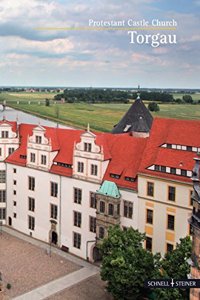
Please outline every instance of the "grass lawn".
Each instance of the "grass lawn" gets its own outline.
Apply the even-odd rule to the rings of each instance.
[[[26,111],[40,116],[44,116],[50,119],[66,124],[82,128],[85,128],[89,122],[91,129],[102,131],[110,131],[113,127],[113,125],[118,123],[130,106],[132,104],[98,104],[76,103],[55,104],[53,100],[48,108],[45,105],[45,98],[53,99],[55,94],[51,93],[0,93],[0,102],[6,99],[7,104],[17,109]],[[171,104],[159,104],[160,108],[160,111],[152,114],[153,116],[186,119],[196,119],[200,120],[200,105]]]

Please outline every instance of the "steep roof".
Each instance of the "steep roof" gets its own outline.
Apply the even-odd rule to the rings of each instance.
[[[149,111],[144,104],[140,98],[139,98],[135,100],[135,101],[117,125],[113,128],[112,133],[121,133],[134,131],[135,132],[148,132],[150,131],[153,120],[153,118]]]

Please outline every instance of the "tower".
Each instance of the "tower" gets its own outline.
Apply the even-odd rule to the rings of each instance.
[[[138,88],[137,98],[126,113],[119,122],[119,123],[115,125],[112,131],[113,134],[125,133],[130,132],[133,136],[140,137],[148,137],[152,125],[153,119],[152,115],[151,114],[144,104],[140,97],[139,89],[139,85]]]
[[[193,279],[200,279],[200,157],[196,157],[198,158],[194,158],[195,162],[195,165],[193,169],[192,179],[193,183],[193,189],[192,198],[193,208],[192,215],[189,221],[190,224],[192,229],[193,242],[192,251],[191,277]],[[200,298],[200,289],[195,288],[190,290],[190,300],[196,300]]]

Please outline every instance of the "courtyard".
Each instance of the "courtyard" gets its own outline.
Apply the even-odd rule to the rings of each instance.
[[[37,293],[33,293],[38,289],[40,295],[40,289],[44,287],[48,290],[52,290],[52,294],[47,292],[48,297],[40,296],[40,299],[58,300],[65,299],[79,300],[94,299],[111,300],[112,298],[105,289],[105,283],[101,281],[98,268],[96,272],[87,271],[94,267],[93,266],[72,256],[72,259],[66,259],[71,256],[62,252],[62,256],[54,252],[60,252],[53,248],[50,250],[48,245],[41,247],[42,243],[25,236],[21,235],[22,239],[18,237],[11,235],[7,232],[2,231],[0,234],[0,271],[2,275],[3,285],[3,293],[0,293],[0,300],[6,300],[15,298],[31,299],[35,297],[37,298]],[[74,276],[73,282],[67,285],[67,289],[63,286],[58,288],[58,292],[54,293],[52,287],[57,280],[62,279],[69,274]],[[88,273],[83,281],[78,275],[75,274],[82,270],[86,270]],[[10,284],[10,289],[6,288],[7,284]],[[32,292],[33,294],[25,294]]]

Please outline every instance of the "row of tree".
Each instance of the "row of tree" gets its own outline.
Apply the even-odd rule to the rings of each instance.
[[[146,280],[159,279],[187,279],[187,276],[190,272],[190,267],[187,261],[191,256],[192,244],[189,236],[180,240],[180,243],[176,245],[176,249],[168,253],[162,258],[160,254],[153,255],[150,251],[145,250],[142,245],[145,240],[145,235],[140,233],[132,228],[128,228],[125,232],[118,225],[109,229],[109,233],[107,238],[105,238],[100,246],[100,250],[102,254],[101,279],[107,282],[107,289],[114,297],[114,299],[124,300],[139,299],[160,299],[164,300],[173,299],[189,299],[189,290],[173,288],[174,289],[161,289],[163,288],[151,289],[145,288],[144,284]]]
[[[135,99],[137,98],[137,94],[136,92],[124,91],[108,89],[66,89],[65,88],[64,93],[59,94],[54,97],[55,100],[59,100],[64,99],[65,102],[72,103],[76,102],[103,103],[101,102],[108,103],[115,102],[124,103],[128,103],[130,99]],[[149,92],[141,91],[140,96],[141,100],[154,101],[159,101],[165,103],[173,102],[175,101],[172,95],[168,93],[164,92]]]

